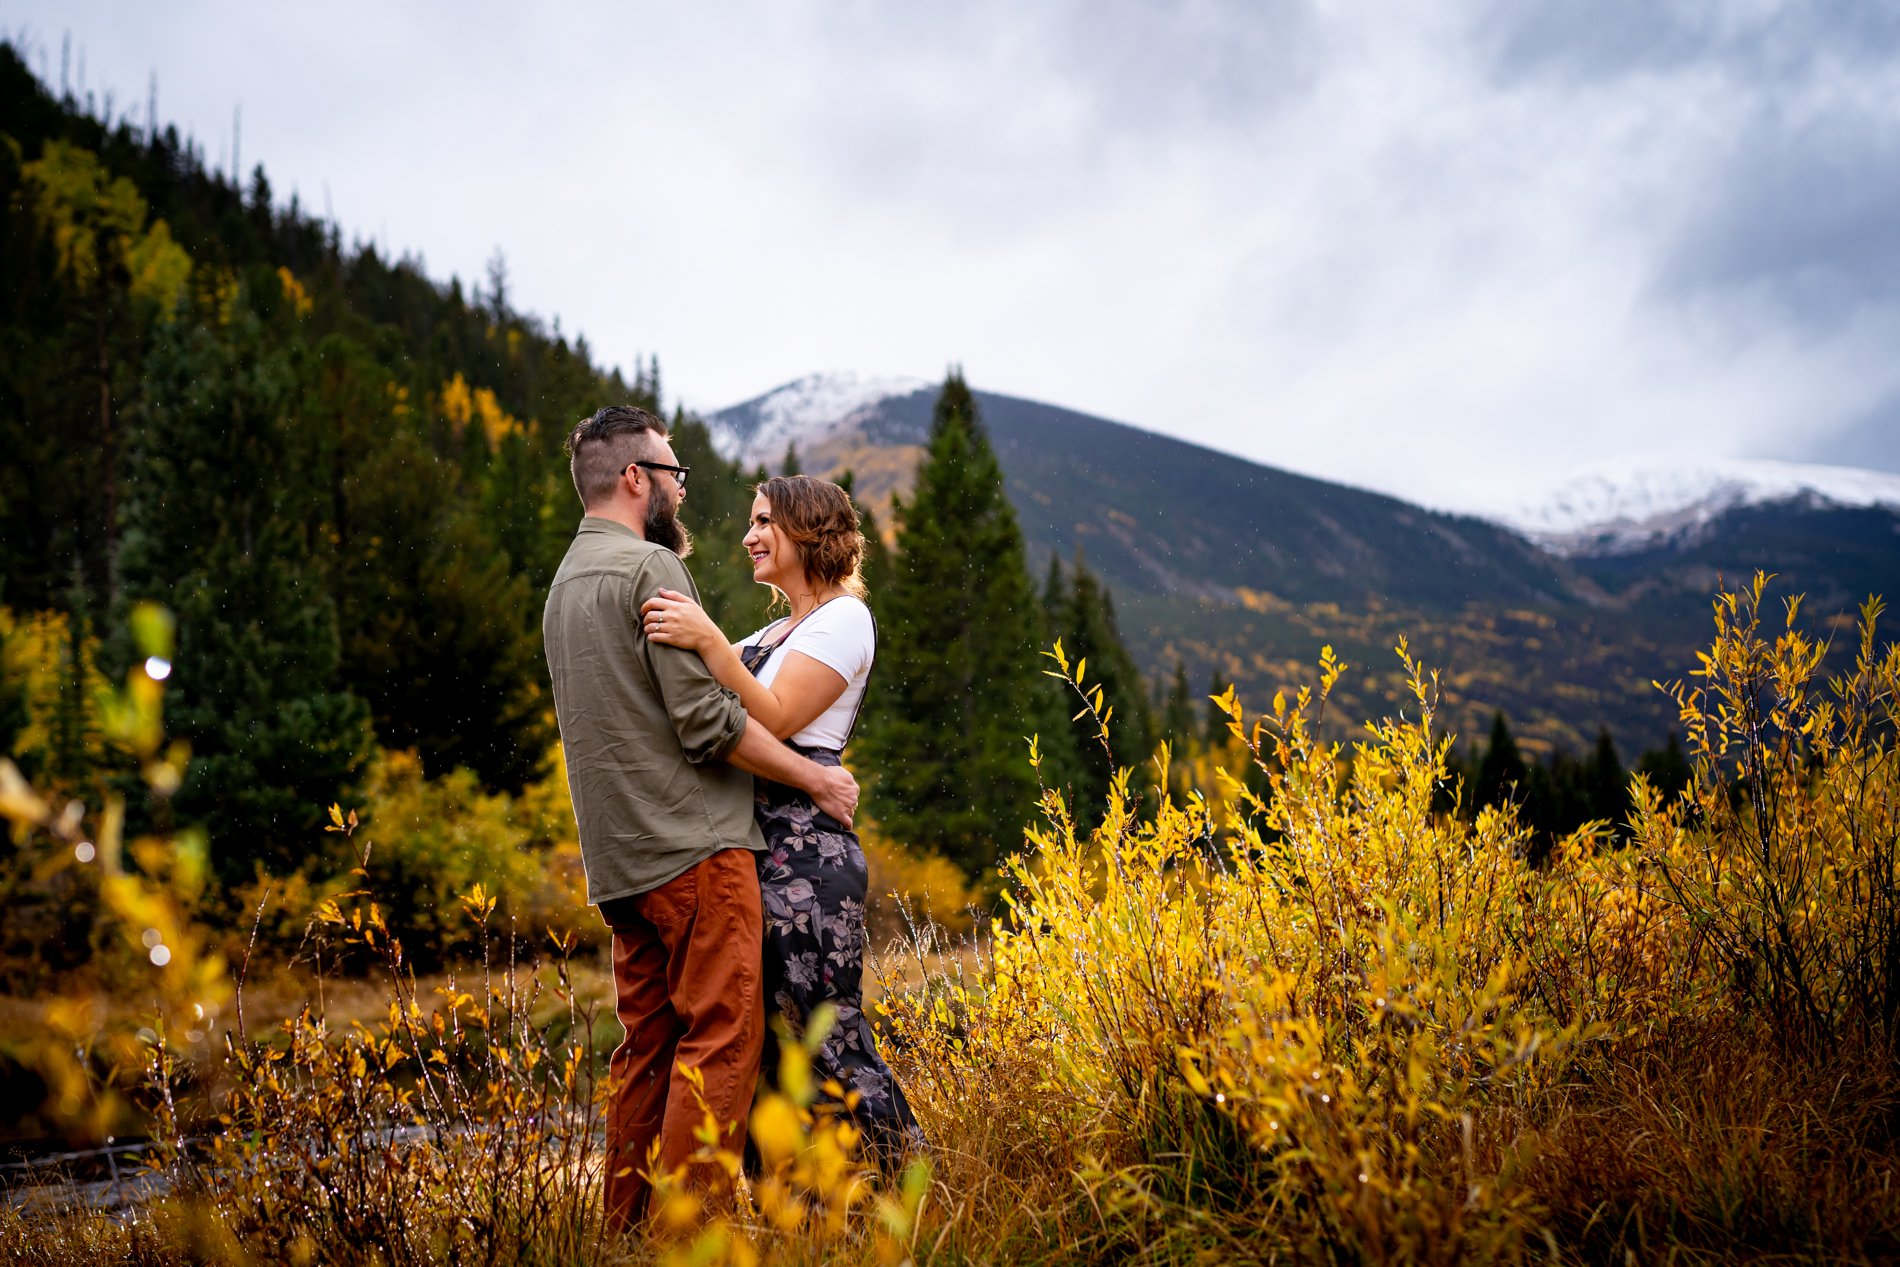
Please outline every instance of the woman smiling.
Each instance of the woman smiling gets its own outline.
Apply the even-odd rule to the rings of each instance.
[[[748,713],[791,747],[819,764],[838,766],[863,702],[875,655],[876,629],[860,574],[865,543],[851,499],[838,485],[805,476],[775,477],[758,486],[744,545],[752,560],[754,581],[771,586],[788,602],[790,614],[732,644],[702,610],[682,593],[663,591],[641,608],[648,639],[698,651],[718,681],[738,694]],[[760,779],[754,808],[768,848],[757,858],[765,918],[764,971],[768,1020],[776,1014],[799,1036],[814,1008],[825,1002],[837,1008],[837,1020],[814,1059],[815,1082],[832,1081],[860,1098],[854,1115],[887,1159],[922,1145],[922,1135],[899,1087],[880,1056],[861,1002],[868,873],[858,837],[815,806],[806,792]],[[776,1043],[769,1029],[762,1066],[768,1078],[777,1075]]]

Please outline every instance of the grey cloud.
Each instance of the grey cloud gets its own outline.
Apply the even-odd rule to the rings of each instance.
[[[1325,33],[1311,6],[1302,0],[1245,4],[1222,0],[1185,0],[1163,5],[1118,3],[989,3],[953,6],[838,5],[820,10],[817,47],[828,68],[806,106],[805,159],[879,202],[930,201],[968,232],[1006,235],[1107,197],[1127,161],[1146,170],[1176,151],[1197,151],[1217,132],[1244,132],[1309,91],[1323,70]]]
[[[1838,431],[1817,436],[1804,436],[1786,448],[1785,457],[1834,465],[1863,467],[1900,473],[1900,391],[1890,395],[1864,416]]]
[[[1193,124],[1219,128],[1246,125],[1309,90],[1323,67],[1324,37],[1313,7],[1298,0],[1234,3],[1217,0],[1180,0],[1169,4],[1071,4],[1056,12],[1042,33],[1067,78],[1088,88],[1097,118],[1109,126],[1140,131]]]
[[[1748,299],[1765,302],[1810,331],[1827,330],[1860,316],[1867,306],[1900,310],[1900,146],[1900,117],[1842,112],[1807,121],[1792,121],[1784,111],[1762,110],[1709,180],[1692,215],[1669,247],[1657,281],[1661,291],[1698,301]]]
[[[999,2],[952,6],[845,5],[829,11],[823,30],[842,45],[873,53],[902,74],[918,60],[945,59],[964,69],[961,82],[974,97],[965,106],[1006,106],[1051,90],[1073,94],[1079,125],[1142,132],[1191,125],[1222,127],[1266,112],[1313,82],[1323,41],[1322,24],[1309,0],[1177,0],[1160,4],[1113,0],[1061,0],[1041,6]]]
[[[1712,69],[1748,77],[1763,89],[1826,65],[1871,65],[1886,62],[1900,47],[1900,9],[1882,0],[1821,0],[1745,5],[1728,0],[1502,0],[1482,13],[1475,27],[1478,44],[1494,77],[1509,83],[1538,78],[1585,82],[1624,80],[1641,75]]]
[[[1900,6],[1856,0],[1759,4],[1629,0],[1565,0],[1531,5],[1503,2],[1481,12],[1474,35],[1491,83],[1508,91],[1538,93],[1579,113],[1644,104],[1671,159],[1664,179],[1632,188],[1626,214],[1642,222],[1649,260],[1642,304],[1740,346],[1818,347],[1829,341],[1900,340]],[[1790,456],[1895,464],[1894,408],[1882,407],[1848,423],[1807,423],[1778,443]],[[1887,370],[1864,362],[1859,369],[1878,394]],[[1607,169],[1606,182],[1628,175]]]

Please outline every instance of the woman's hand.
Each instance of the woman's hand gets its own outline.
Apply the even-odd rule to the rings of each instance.
[[[723,634],[699,605],[683,594],[662,588],[657,595],[644,603],[641,611],[648,640],[699,652],[703,657],[713,648],[728,645]]]

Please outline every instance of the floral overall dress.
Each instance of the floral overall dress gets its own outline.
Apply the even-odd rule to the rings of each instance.
[[[802,1035],[811,1011],[824,1002],[836,1008],[836,1021],[813,1060],[813,1081],[821,1086],[831,1080],[860,1096],[854,1117],[872,1151],[886,1164],[924,1147],[923,1135],[894,1076],[877,1051],[873,1029],[863,1010],[862,977],[866,938],[867,867],[857,835],[815,806],[807,792],[760,778],[757,782],[755,813],[767,846],[757,857],[765,925],[763,959],[767,1025],[762,1068],[768,1081],[775,1081],[780,1060],[774,1018],[782,1018],[791,1034]],[[789,632],[773,642],[741,648],[742,664],[756,676]],[[787,744],[820,765],[841,766],[841,750]]]

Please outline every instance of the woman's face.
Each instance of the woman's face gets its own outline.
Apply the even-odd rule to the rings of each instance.
[[[763,493],[755,497],[751,511],[748,532],[742,541],[752,560],[754,580],[759,583],[773,585],[783,591],[803,587],[804,571],[798,549],[773,523],[770,503]]]

